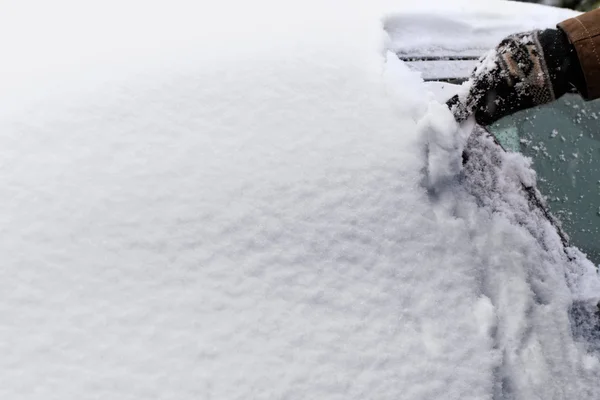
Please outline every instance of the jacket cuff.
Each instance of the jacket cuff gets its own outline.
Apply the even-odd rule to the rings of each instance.
[[[580,66],[585,82],[584,88],[578,88],[585,99],[590,100],[600,98],[600,8],[561,22],[557,27],[565,32],[571,44],[574,46]]]

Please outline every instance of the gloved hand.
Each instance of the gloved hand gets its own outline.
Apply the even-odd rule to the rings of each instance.
[[[505,38],[497,47],[481,58],[466,85],[466,93],[454,96],[447,103],[459,122],[474,114],[477,124],[488,125],[505,116],[518,111],[553,101],[574,88],[585,91],[584,79],[576,54],[565,33],[558,29],[547,29],[516,34]]]

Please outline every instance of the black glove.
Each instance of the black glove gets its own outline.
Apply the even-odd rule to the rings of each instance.
[[[553,101],[574,88],[584,90],[584,80],[577,56],[565,33],[558,29],[547,29],[516,34],[505,38],[496,48],[480,59],[467,84],[468,90],[466,94],[453,96],[447,103],[459,122],[474,114],[477,124],[488,125],[505,116],[515,112]]]

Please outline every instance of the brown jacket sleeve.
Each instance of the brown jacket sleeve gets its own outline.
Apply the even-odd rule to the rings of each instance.
[[[585,81],[585,89],[581,94],[586,100],[592,100],[600,97],[600,9],[597,9],[562,22],[557,26],[564,31],[573,45],[577,54],[581,67]]]

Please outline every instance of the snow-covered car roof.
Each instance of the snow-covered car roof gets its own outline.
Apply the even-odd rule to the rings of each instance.
[[[451,1],[431,4],[426,7],[419,5],[403,5],[401,10],[387,14],[383,21],[385,31],[389,34],[390,47],[400,58],[410,63],[411,67],[421,72],[425,80],[462,78],[467,77],[472,70],[478,58],[488,50],[496,46],[501,39],[513,33],[537,29],[554,28],[558,22],[580,14],[572,10],[527,3],[506,1],[500,7],[496,7],[494,2],[485,1],[477,2]]]
[[[14,2],[0,13],[0,233],[0,349],[1,397],[11,399],[71,398],[278,399],[397,399],[418,400],[600,398],[600,363],[586,341],[573,336],[568,311],[574,300],[595,298],[600,289],[594,266],[573,248],[568,259],[553,226],[523,200],[517,182],[533,183],[535,176],[521,155],[494,153],[492,140],[481,135],[476,156],[490,165],[466,177],[459,161],[467,134],[414,71],[399,59],[384,22],[403,10],[414,17],[418,6],[402,1],[205,2],[91,1],[58,1],[36,3]],[[422,3],[420,15],[440,19],[453,5]],[[505,2],[485,2],[489,14],[505,15]],[[458,17],[479,4],[454,3]],[[405,35],[406,42],[428,46],[424,37]],[[485,182],[498,190],[478,190]]]

